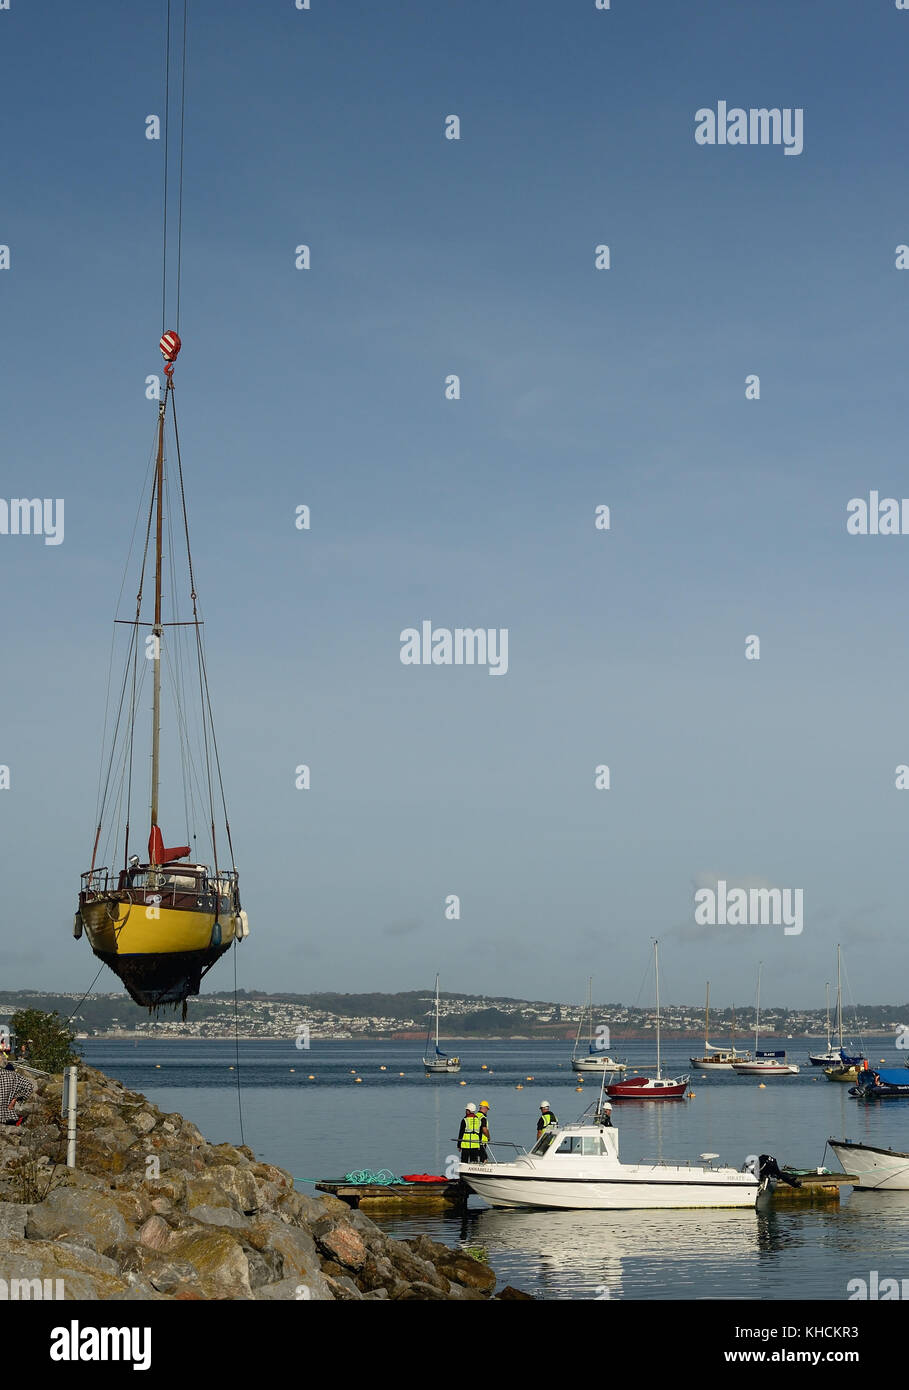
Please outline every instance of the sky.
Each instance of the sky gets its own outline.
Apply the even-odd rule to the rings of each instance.
[[[237,865],[252,933],[236,954],[240,986],[270,990],[398,990],[428,987],[536,999],[595,1000],[635,1002],[657,936],[664,999],[749,1004],[762,960],[762,999],[782,1006],[821,1006],[841,941],[855,1000],[900,1003],[906,996],[906,853],[909,807],[895,770],[909,760],[905,594],[909,537],[847,533],[849,499],[906,494],[905,295],[896,247],[909,241],[904,102],[909,16],[887,0],[764,0],[760,5],[576,0],[370,1],[189,0],[180,357],[175,377],[194,557]],[[5,884],[0,977],[5,988],[88,989],[97,964],[70,932],[80,876],[91,856],[111,628],[156,421],[145,378],[160,371],[163,142],[146,139],[146,116],[164,112],[164,4],[12,2],[0,15],[0,245],[10,248],[0,287],[6,346],[0,383],[2,496],[65,499],[64,541],[0,534],[0,763],[10,770],[0,805]],[[694,893],[718,882],[802,892],[801,932],[769,924],[698,925]],[[422,625],[508,630],[508,667],[401,663],[401,632]],[[719,104],[803,112],[804,146],[697,143],[697,114]],[[207,978],[211,989],[233,984],[226,957]]]

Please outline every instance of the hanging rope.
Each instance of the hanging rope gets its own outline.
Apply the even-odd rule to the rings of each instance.
[[[162,336],[167,329],[167,298],[168,282],[167,259],[168,229],[168,195],[170,168],[169,147],[171,64],[171,0],[167,0],[165,69],[163,216],[162,259]],[[176,275],[176,329],[179,333],[182,259],[182,223],[185,113],[186,53],[188,0],[183,0],[182,46],[181,61],[179,150],[177,176]]]

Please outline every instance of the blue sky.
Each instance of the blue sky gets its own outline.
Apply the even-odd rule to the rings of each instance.
[[[909,799],[894,788],[895,766],[909,760],[905,600],[909,537],[847,537],[845,504],[856,495],[905,493],[905,282],[893,259],[909,236],[904,103],[909,17],[883,1],[742,5],[530,0],[294,4],[193,0],[190,8],[181,356],[176,377],[197,576],[235,845],[252,933],[239,955],[240,984],[269,989],[405,989],[442,979],[444,989],[579,999],[592,972],[598,999],[634,999],[656,934],[669,998],[698,1000],[709,975],[716,1004],[750,1001],[760,958],[767,1002],[820,1004],[841,939],[857,999],[902,1001]],[[87,946],[69,936],[79,873],[89,865],[111,620],[155,422],[144,378],[159,369],[162,144],[144,139],[145,116],[162,111],[164,5],[13,3],[0,17],[0,240],[12,253],[0,282],[4,325],[2,495],[65,498],[65,543],[1,535],[0,760],[12,770],[0,813],[7,868],[4,978],[9,985],[86,989],[95,971]],[[711,876],[805,890],[805,928],[694,928],[694,888]],[[399,633],[421,623],[509,629],[509,671],[401,665]],[[803,108],[805,151],[695,144],[695,111],[731,105]],[[312,766],[312,790],[294,790],[294,767]],[[294,270],[296,244],[312,246],[312,269]],[[612,269],[594,270],[596,244],[611,246]],[[443,399],[447,374],[461,376],[461,400]],[[745,661],[746,635],[761,636],[761,660]],[[747,374],[760,374],[761,400],[745,401]],[[443,139],[448,114],[460,115],[461,140]],[[294,529],[298,504],[311,507],[311,531]],[[611,768],[610,791],[593,789],[599,763]],[[443,917],[449,893],[461,896],[460,921]],[[600,503],[611,506],[612,530],[593,526]],[[223,961],[209,982],[227,988],[233,972]]]

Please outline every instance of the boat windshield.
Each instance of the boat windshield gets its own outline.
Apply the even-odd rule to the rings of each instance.
[[[548,1126],[542,1133],[531,1151],[532,1155],[541,1155],[546,1153],[551,1146],[555,1139],[558,1131],[553,1126]]]

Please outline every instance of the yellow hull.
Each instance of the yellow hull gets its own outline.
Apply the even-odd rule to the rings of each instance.
[[[219,917],[220,941],[211,942],[216,919],[213,912],[167,908],[101,900],[82,906],[82,917],[92,949],[111,955],[164,955],[208,950],[213,945],[227,946],[234,940],[236,929],[233,915],[227,914]]]

